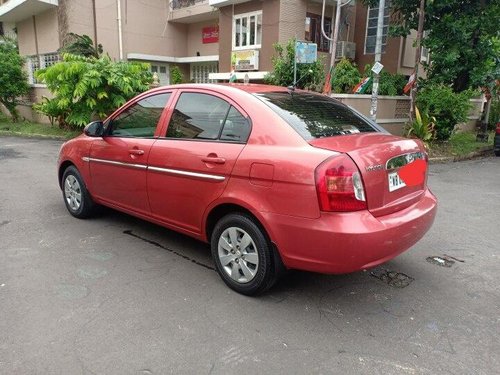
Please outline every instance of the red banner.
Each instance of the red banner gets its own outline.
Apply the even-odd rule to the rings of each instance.
[[[204,44],[213,43],[217,43],[219,40],[219,30],[218,26],[212,26],[208,27],[204,27],[202,30],[202,43]]]

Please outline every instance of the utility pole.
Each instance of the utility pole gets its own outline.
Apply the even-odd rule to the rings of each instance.
[[[381,62],[382,42],[385,6],[385,0],[379,0],[378,16],[377,25],[376,41],[375,50],[375,62],[374,66]],[[378,102],[379,78],[379,73],[374,72],[374,77],[372,89],[370,115],[373,121],[376,121]]]
[[[421,60],[421,55],[423,34],[423,30],[425,14],[425,0],[420,0],[419,17],[416,42],[417,47],[416,51],[414,72],[415,76],[415,84],[411,87],[410,96],[410,122],[415,118],[415,103],[417,88],[416,82],[418,77],[418,72]]]
[[[342,0],[336,0],[337,5],[336,9],[335,20],[332,37],[329,37],[326,33],[324,27],[324,17],[326,4],[326,0],[323,0],[322,14],[321,21],[321,30],[323,37],[332,42],[330,68],[332,71],[335,66],[336,53],[337,47],[339,30],[340,26],[340,22],[341,8],[349,3],[353,0],[349,0],[342,4]]]

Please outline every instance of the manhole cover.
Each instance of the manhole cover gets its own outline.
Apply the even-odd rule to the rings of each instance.
[[[426,258],[426,260],[430,263],[443,267],[451,267],[455,262],[455,261],[447,257],[437,256],[431,256]]]
[[[370,272],[370,275],[393,287],[398,288],[404,288],[411,284],[415,279],[403,273],[387,270],[375,270]]]

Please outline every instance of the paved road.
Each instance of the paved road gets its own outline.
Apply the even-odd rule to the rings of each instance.
[[[76,220],[66,212],[55,177],[55,163],[60,141],[0,137],[0,374],[263,374],[268,373],[317,374],[495,374],[500,367],[500,252],[500,158],[490,158],[460,163],[431,166],[430,185],[440,200],[438,217],[430,233],[411,250],[372,272],[362,272],[339,277],[296,272],[289,275],[267,294],[258,298],[243,297],[229,290],[214,272],[206,245],[161,228],[112,211],[92,220]],[[450,268],[428,263],[427,257],[445,255],[458,259]],[[382,274],[387,269],[402,274],[388,284],[393,274]]]

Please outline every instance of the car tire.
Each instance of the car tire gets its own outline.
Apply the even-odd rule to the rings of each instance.
[[[500,157],[500,150],[495,150],[495,155],[498,157]]]
[[[96,205],[93,201],[76,167],[70,166],[64,171],[61,184],[63,196],[66,207],[71,215],[77,218],[82,219],[90,217],[95,211]]]
[[[225,283],[232,289],[239,293],[246,295],[254,295],[264,292],[274,284],[277,278],[277,274],[274,263],[274,256],[272,244],[267,235],[255,219],[246,214],[234,213],[222,217],[216,224],[211,237],[211,250],[217,272]]]

